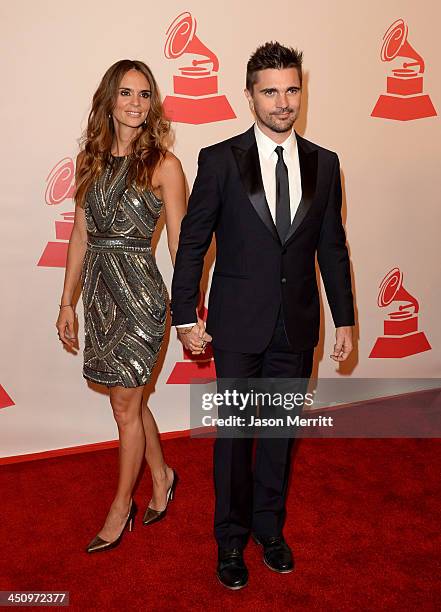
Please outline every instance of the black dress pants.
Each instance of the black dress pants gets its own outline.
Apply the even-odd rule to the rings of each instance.
[[[214,447],[214,474],[216,502],[215,507],[214,532],[219,548],[244,548],[251,530],[259,536],[281,536],[285,515],[285,504],[293,438],[269,438],[261,437],[256,440],[255,458],[254,467],[252,463],[253,439],[236,437],[226,438],[217,437]],[[263,353],[250,354],[214,349],[217,378],[300,378],[309,379],[312,369],[313,349],[295,354],[291,349],[285,330],[282,313],[280,312],[270,344]]]

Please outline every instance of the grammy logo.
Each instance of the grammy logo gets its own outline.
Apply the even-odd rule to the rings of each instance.
[[[392,69],[392,75],[387,77],[387,93],[380,96],[371,114],[374,117],[405,121],[434,116],[438,115],[429,96],[423,93],[423,75],[425,68],[424,59],[412,48],[407,39],[408,29],[407,25],[401,18],[392,24],[384,35],[381,56],[382,61],[389,62],[398,57],[408,58],[414,61],[403,63],[401,68]]]
[[[398,268],[393,268],[384,278],[381,283],[377,302],[379,307],[385,307],[394,302],[402,302],[394,312],[389,313],[387,318],[384,322],[384,336],[378,337],[369,356],[371,358],[400,358],[430,350],[432,349],[423,331],[418,332],[418,319],[419,305],[417,300],[403,288],[403,275]]]
[[[217,56],[200,41],[196,34],[196,21],[189,12],[183,12],[172,23],[166,33],[167,37],[164,49],[166,59],[175,59],[185,54],[191,54],[204,57],[201,59],[193,59],[191,65],[178,68],[179,74],[173,76],[173,84],[174,96],[166,96],[164,103],[164,110],[167,117],[172,121],[192,124],[200,124],[230,119],[234,119],[236,116],[225,95],[218,95],[218,78],[219,62]]]
[[[13,401],[2,386],[1,384],[0,387],[0,408],[4,408],[9,407],[15,405],[14,401]]]
[[[61,214],[63,221],[55,220],[55,237],[58,242],[52,241],[48,242],[38,262],[37,266],[42,267],[65,267],[67,258],[68,244],[73,229],[74,217],[74,211]],[[56,205],[61,203],[66,199],[72,199],[74,194],[75,167],[72,158],[64,158],[52,169],[47,178],[47,186],[45,194],[46,203],[49,205]]]
[[[215,366],[211,344],[207,344],[205,352],[199,355],[195,355],[183,348],[183,362],[177,362],[165,384],[190,384],[196,380],[203,382],[211,381],[216,379]],[[201,293],[200,304],[198,308],[199,317],[206,322],[208,311],[204,305],[204,300],[205,296]]]

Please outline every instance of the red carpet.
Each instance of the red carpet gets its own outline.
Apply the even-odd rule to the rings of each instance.
[[[258,549],[251,541],[245,551],[250,573],[249,585],[240,592],[229,592],[217,583],[214,573],[216,551],[212,537],[213,494],[211,476],[211,440],[172,439],[163,443],[167,458],[182,478],[166,519],[155,526],[143,527],[140,519],[150,493],[148,474],[144,474],[135,496],[140,508],[134,531],[126,534],[120,547],[107,553],[88,556],[83,550],[104,519],[116,480],[117,453],[115,449],[0,467],[0,484],[2,493],[0,590],[70,590],[71,610],[231,610],[235,609],[352,611],[359,610],[439,610],[441,606],[441,440],[302,440],[296,453],[288,506],[289,513],[284,535],[295,551],[296,571],[287,575],[274,574],[263,565]]]

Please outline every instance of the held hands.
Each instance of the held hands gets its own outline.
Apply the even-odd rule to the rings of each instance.
[[[345,361],[351,352],[353,348],[352,333],[352,326],[345,326],[336,328],[336,341],[333,352],[330,356],[333,360],[338,362]]]
[[[70,305],[66,305],[64,306],[60,306],[60,310],[56,325],[59,338],[65,346],[71,349],[75,349],[77,341],[74,330],[75,318],[74,308]]]
[[[194,355],[198,355],[205,352],[206,343],[211,342],[212,338],[209,334],[205,332],[205,324],[203,320],[198,317],[198,322],[191,328],[177,328],[178,337],[184,347]]]

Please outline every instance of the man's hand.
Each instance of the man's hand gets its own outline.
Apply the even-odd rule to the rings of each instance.
[[[334,346],[334,350],[330,357],[335,361],[345,361],[351,352],[353,348],[353,344],[352,337],[353,334],[351,326],[345,326],[336,328],[336,342]]]
[[[179,340],[182,342],[183,346],[193,354],[198,355],[205,352],[206,344],[212,340],[211,336],[205,332],[205,324],[203,320],[198,317],[198,323],[193,326],[189,333],[186,328],[178,328],[177,331]]]

